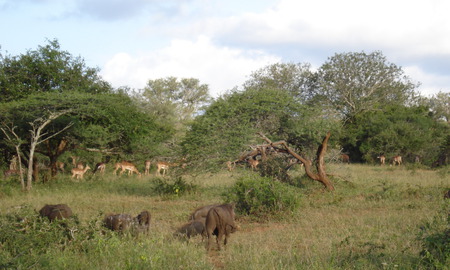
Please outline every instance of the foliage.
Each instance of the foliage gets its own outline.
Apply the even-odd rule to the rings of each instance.
[[[433,111],[433,115],[435,119],[440,120],[447,121],[445,122],[450,123],[450,92],[444,93],[446,92],[439,92],[431,97],[429,100],[429,106],[432,111]]]
[[[6,102],[23,98],[33,93],[76,91],[81,91],[87,93],[106,93],[112,90],[111,86],[98,75],[99,70],[95,68],[91,68],[87,67],[83,59],[79,57],[73,57],[69,52],[61,50],[60,46],[57,40],[50,40],[46,46],[39,46],[37,50],[31,50],[24,54],[17,56],[12,56],[0,54],[0,102]]]
[[[420,254],[421,254],[424,264],[430,269],[446,269],[450,264],[450,204],[447,200],[438,214],[434,217],[432,221],[426,223],[422,226],[421,231],[418,236],[418,238],[422,245],[423,249]]]
[[[389,157],[396,155],[401,155],[405,158],[413,162],[415,155],[420,156],[423,162],[430,164],[436,159],[440,147],[444,142],[446,133],[448,135],[448,126],[434,121],[428,114],[427,108],[421,107],[390,106],[381,111],[369,111],[356,115],[352,120],[347,122],[342,140],[344,147],[351,153],[352,159],[356,159],[359,155],[364,161],[373,162],[377,155],[383,154]]]
[[[149,80],[145,88],[143,89],[141,94],[135,97],[139,102],[142,109],[150,115],[161,125],[169,126],[174,128],[175,133],[162,149],[169,155],[173,155],[180,151],[179,146],[180,140],[185,134],[190,123],[211,100],[208,91],[208,85],[200,83],[199,79],[189,78],[178,79],[174,77],[168,77],[163,79]]]
[[[364,111],[371,111],[376,109],[380,109],[387,105],[406,105],[411,103],[415,95],[414,89],[417,88],[405,74],[402,69],[394,64],[388,62],[385,56],[379,50],[368,54],[364,52],[356,53],[346,53],[336,54],[320,67],[318,77],[318,82],[317,95],[319,96],[335,109],[339,111],[345,118],[351,117]]]
[[[154,185],[154,191],[159,194],[162,195],[170,195],[179,196],[187,193],[189,194],[194,193],[198,190],[198,186],[192,183],[189,183],[186,181],[180,176],[174,179],[170,178],[171,179],[161,178],[156,178]]]
[[[203,167],[216,168],[228,160],[235,160],[241,152],[247,150],[248,145],[257,145],[261,141],[255,133],[262,132],[274,141],[285,140],[295,145],[312,141],[311,145],[315,145],[316,140],[320,141],[325,131],[323,129],[334,125],[325,123],[336,123],[332,120],[326,119],[308,112],[312,109],[299,103],[286,91],[277,89],[264,88],[260,89],[249,89],[242,92],[235,92],[220,98],[211,104],[202,115],[198,116],[193,123],[182,144],[185,155],[189,155],[195,161],[204,165]],[[318,125],[307,125],[310,123],[317,123]]]
[[[239,178],[233,186],[223,195],[228,202],[234,202],[238,213],[246,215],[250,215],[258,217],[274,216],[283,212],[293,211],[299,207],[300,199],[297,188],[285,184],[266,177],[261,177],[254,174],[249,174]]]
[[[287,169],[289,165],[286,160],[288,158],[281,156],[270,156],[265,160],[260,162],[258,171],[262,177],[265,177],[273,179],[282,182],[290,184],[292,184],[292,181],[289,176],[288,173]]]
[[[307,102],[312,96],[317,77],[315,73],[311,69],[311,65],[307,63],[303,64],[299,63],[298,64],[288,63],[276,63],[260,69],[252,73],[249,79],[244,84],[244,89],[261,89],[265,88],[276,89],[287,92],[299,102],[303,104]]]

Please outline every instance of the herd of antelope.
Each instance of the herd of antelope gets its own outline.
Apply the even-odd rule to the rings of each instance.
[[[113,173],[116,176],[118,171],[121,176],[124,172],[128,172],[128,176],[134,173],[139,176],[142,176],[141,172],[137,169],[136,165],[128,161],[124,161],[115,163]],[[84,166],[82,162],[77,162],[77,157],[72,156],[72,163],[73,167],[70,171],[72,175],[71,177],[77,179],[82,179],[87,171],[92,168],[88,165]],[[180,166],[184,169],[186,165],[184,158],[181,163],[173,163],[162,161],[155,162],[156,170],[155,174],[158,176],[166,176],[170,167],[175,167]],[[17,159],[15,155],[11,161],[9,170],[4,171],[4,177],[6,178],[12,175],[19,175],[19,170],[17,167]],[[107,163],[101,162],[96,164],[93,170],[93,174],[99,173],[103,175],[106,170]],[[257,170],[260,163],[260,161],[254,158],[250,158],[246,160],[251,170]],[[389,163],[392,166],[402,165],[402,158],[399,154],[392,157]],[[144,175],[149,176],[152,162],[149,160],[144,161]],[[226,162],[227,170],[232,171],[236,168],[236,162],[228,161]],[[340,159],[342,163],[350,163],[350,157],[346,154],[341,154]],[[65,163],[57,161],[56,166],[58,170],[65,172]],[[376,157],[379,159],[380,165],[386,165],[386,159],[385,155],[381,155]],[[290,161],[289,166],[296,164],[300,164],[301,167],[303,164],[297,160],[294,162]],[[417,156],[415,162],[419,161]]]
[[[113,173],[116,176],[118,171],[119,176],[126,172],[130,175],[134,173],[139,176],[142,176],[141,172],[137,169],[136,165],[128,161],[123,161],[114,164],[114,168]],[[92,169],[89,165],[84,166],[83,162],[77,162],[77,157],[71,155],[72,163],[72,168],[70,171],[72,175],[71,177],[78,180],[84,178],[84,176],[88,170]],[[181,164],[179,163],[172,163],[163,161],[159,161],[155,163],[156,169],[156,175],[165,177],[168,172],[170,167],[175,167],[180,166],[184,169],[186,166],[185,159],[183,159]],[[4,177],[7,178],[13,175],[19,175],[19,171],[17,167],[18,162],[16,155],[11,159],[9,170],[4,171]],[[101,162],[97,163],[93,169],[94,174],[99,173],[103,175],[106,170],[107,163]],[[152,162],[150,160],[146,160],[144,163],[145,168],[144,175],[150,175],[150,170]],[[66,166],[64,162],[57,161],[56,166],[58,170],[64,173]],[[22,169],[23,173],[25,170],[23,167]]]
[[[251,170],[256,170],[260,162],[259,160],[252,158],[248,158],[246,161]],[[402,165],[402,157],[399,155],[395,155],[397,156],[392,157],[390,164],[391,166]],[[345,154],[341,154],[340,157],[340,161],[343,163],[350,164],[350,159],[349,155]],[[227,168],[230,172],[234,170],[236,166],[236,162],[228,161],[226,163]],[[292,159],[294,160],[289,160],[289,164],[288,168],[294,164],[298,164],[303,167],[303,163],[302,163],[296,159]],[[380,165],[385,165],[386,163],[386,159],[385,155],[381,155],[376,158],[380,160]],[[415,162],[418,163],[419,161],[419,157],[415,157]]]

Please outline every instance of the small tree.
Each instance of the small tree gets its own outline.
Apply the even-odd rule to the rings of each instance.
[[[64,110],[66,111],[52,112],[48,112],[47,115],[36,119],[32,122],[29,123],[31,127],[30,134],[31,132],[31,138],[29,154],[28,170],[26,190],[30,190],[32,185],[33,171],[34,154],[36,149],[36,146],[43,142],[44,142],[57,135],[65,130],[69,128],[74,124],[72,123],[69,124],[61,130],[57,132],[50,135],[44,131],[45,127],[60,116],[70,112],[70,110]]]

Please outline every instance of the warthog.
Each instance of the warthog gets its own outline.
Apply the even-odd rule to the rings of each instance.
[[[199,220],[192,220],[185,224],[180,228],[177,230],[176,235],[180,236],[185,235],[186,235],[188,239],[191,237],[198,235],[202,235],[202,240],[204,239],[205,233],[204,235],[205,223],[205,219],[201,219]]]
[[[444,199],[450,199],[450,189],[448,190],[444,193]]]
[[[206,218],[205,227],[206,235],[208,239],[207,246],[207,250],[210,250],[210,242],[213,235],[217,236],[216,240],[219,250],[221,249],[220,242],[222,241],[222,237],[225,236],[224,245],[226,245],[229,235],[237,230],[237,227],[235,223],[235,217],[234,206],[231,204],[223,204],[211,208],[208,212]]]
[[[51,222],[55,219],[59,219],[68,218],[73,215],[72,214],[72,210],[65,204],[50,205],[46,204],[39,212],[39,214],[43,217],[47,217]]]
[[[206,217],[210,209],[214,207],[221,205],[219,204],[213,204],[211,205],[203,206],[196,209],[194,211],[191,215],[190,218],[190,220],[194,221],[195,220],[206,219]]]
[[[104,223],[105,227],[114,231],[124,232],[124,231],[128,230],[131,225],[133,218],[128,214],[109,214],[104,218]]]
[[[138,234],[139,233],[141,232],[148,233],[149,231],[151,219],[151,215],[149,211],[143,210],[139,215],[134,218],[134,222],[133,224]]]
[[[130,214],[108,214],[104,219],[104,225],[105,227],[114,231],[123,232],[130,230],[135,233],[138,234],[142,232],[147,233],[149,232],[151,217],[149,211],[142,211],[139,215],[133,218]]]

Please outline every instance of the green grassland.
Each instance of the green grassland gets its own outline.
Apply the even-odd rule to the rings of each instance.
[[[329,164],[327,169],[336,188],[334,192],[323,191],[322,185],[302,176],[304,172],[297,168],[291,172],[292,177],[298,179],[298,194],[301,206],[294,210],[260,218],[236,215],[240,230],[231,235],[231,240],[224,250],[207,252],[200,236],[188,240],[173,236],[176,229],[187,222],[189,215],[196,207],[224,201],[223,195],[242,176],[252,172],[241,168],[233,172],[224,171],[217,173],[194,176],[183,176],[184,181],[197,187],[186,193],[158,194],[155,190],[156,176],[115,176],[109,171],[103,176],[87,173],[83,181],[74,181],[67,174],[45,183],[36,183],[28,194],[21,191],[18,179],[3,179],[0,185],[0,234],[0,269],[223,269],[429,269],[429,265],[423,263],[421,234],[427,225],[439,223],[440,214],[450,203],[443,198],[444,191],[450,188],[450,175],[448,169],[434,170],[401,167]],[[109,232],[102,228],[101,221],[106,213],[128,213],[135,216],[142,210],[149,210],[152,215],[150,234],[137,237]],[[51,223],[38,217],[37,212],[44,204],[67,203],[75,213],[75,219],[67,224]]]

